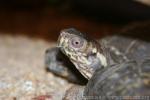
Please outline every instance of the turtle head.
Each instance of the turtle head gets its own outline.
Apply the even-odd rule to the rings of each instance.
[[[96,41],[91,39],[87,36],[76,30],[72,28],[68,29],[65,29],[61,31],[58,41],[58,47],[60,47],[60,50],[67,56],[68,56],[71,61],[81,73],[82,75],[88,79],[90,79],[93,74],[97,68],[102,68],[106,66],[107,66],[107,62],[106,55],[104,53],[104,48]]]

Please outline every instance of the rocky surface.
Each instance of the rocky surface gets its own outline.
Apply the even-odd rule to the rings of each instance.
[[[49,43],[39,39],[33,39],[28,37],[22,36],[18,36],[0,35],[0,100],[59,100],[63,97],[64,93],[71,85],[67,81],[55,76],[51,73],[46,72],[44,64],[44,54],[46,49],[55,45],[54,43]]]

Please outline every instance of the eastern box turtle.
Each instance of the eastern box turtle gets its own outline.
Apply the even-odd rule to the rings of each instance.
[[[150,43],[146,41],[140,40],[118,35],[102,38],[101,40],[97,41],[78,31],[72,28],[66,29],[61,31],[58,41],[58,44],[56,48],[46,50],[46,64],[49,70],[58,75],[69,79],[70,81],[83,84],[82,83],[86,84],[86,86],[76,86],[69,89],[65,95],[64,100],[83,100],[81,99],[93,100],[138,100],[136,99],[143,100],[150,100]],[[79,72],[82,74],[80,76]],[[84,80],[83,76],[86,78]]]

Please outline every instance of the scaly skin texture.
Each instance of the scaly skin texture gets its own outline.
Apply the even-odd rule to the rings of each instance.
[[[83,90],[83,97],[78,100],[85,98],[90,99],[99,99],[103,98],[104,100],[107,99],[112,99],[112,96],[117,96],[115,95],[124,96],[128,96],[147,95],[147,97],[150,93],[149,86],[150,84],[145,83],[145,80],[149,82],[150,80],[150,65],[148,64],[144,64],[145,62],[149,62],[150,53],[149,52],[150,48],[150,44],[142,41],[130,39],[128,39],[121,37],[117,38],[115,37],[111,37],[110,41],[106,42],[105,43],[103,39],[100,44],[94,40],[91,39],[85,35],[74,29],[66,29],[62,31],[61,32],[61,33],[58,40],[58,46],[63,53],[67,56],[68,56],[70,60],[76,67],[81,73],[84,77],[86,77],[89,81],[85,88]],[[121,49],[119,50],[114,47],[109,46],[109,42],[115,44],[115,40],[119,45],[117,39],[121,39],[123,40],[119,43],[125,46],[126,48],[127,49],[121,51]]]
[[[58,40],[58,47],[60,47],[61,51],[67,56],[68,56],[71,61],[81,73],[82,75],[88,79],[90,79],[93,74],[97,68],[98,69],[105,67],[109,65],[109,63],[107,59],[109,59],[107,55],[107,52],[103,52],[106,51],[106,50],[104,46],[97,43],[98,42],[91,39],[85,35],[76,30],[71,28],[72,29],[68,29],[61,31],[61,33]]]

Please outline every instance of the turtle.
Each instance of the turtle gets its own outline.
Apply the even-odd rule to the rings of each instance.
[[[76,82],[82,83],[76,75],[80,75],[79,72],[84,76],[85,80],[84,86],[76,86],[69,89],[66,93],[64,100],[80,100],[84,99],[93,100],[114,100],[131,99],[135,99],[139,98],[144,100],[149,99],[150,91],[150,51],[149,53],[150,47],[150,43],[146,41],[131,38],[117,35],[112,36],[103,38],[98,41],[91,38],[85,34],[80,32],[73,28],[68,28],[70,29],[65,29],[61,31],[58,40],[58,44],[56,48],[46,50],[46,58],[45,62],[49,69],[56,74],[63,77],[67,78]],[[72,68],[76,68],[77,74],[73,73],[75,71],[68,69],[67,65]],[[62,60],[65,59],[65,61]]]

